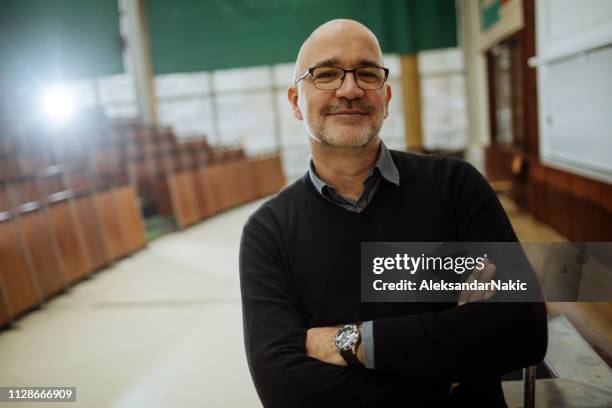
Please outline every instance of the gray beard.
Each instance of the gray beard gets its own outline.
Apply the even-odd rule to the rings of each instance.
[[[334,134],[324,128],[312,130],[315,140],[326,146],[342,148],[343,147],[355,147],[360,148],[369,144],[379,133],[381,126],[376,127],[374,126],[368,126],[368,129],[359,135],[359,137],[353,139],[354,143],[349,144],[343,143],[345,139]]]

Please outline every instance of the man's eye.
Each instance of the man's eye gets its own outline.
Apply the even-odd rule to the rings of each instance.
[[[338,72],[336,71],[325,71],[323,72],[317,73],[316,78],[319,79],[333,79],[337,77],[338,76]]]
[[[380,78],[379,77],[378,73],[365,71],[366,72],[359,72],[358,75],[360,79],[367,81],[376,81]]]

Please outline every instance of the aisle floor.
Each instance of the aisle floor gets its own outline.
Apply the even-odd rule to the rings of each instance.
[[[77,386],[77,403],[65,404],[74,407],[261,407],[249,374],[244,353],[238,275],[238,248],[241,229],[247,217],[261,202],[256,202],[227,212],[183,231],[170,234],[151,242],[147,248],[96,274],[18,321],[13,328],[0,332],[0,386]],[[48,407],[49,403],[21,404],[17,407],[34,406]],[[0,402],[0,408],[11,405]]]

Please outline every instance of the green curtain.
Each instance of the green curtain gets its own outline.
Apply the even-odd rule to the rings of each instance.
[[[412,53],[422,50],[457,46],[455,0],[184,0],[147,0],[147,10],[152,49],[153,69],[156,74],[208,70],[290,62],[294,60],[301,44],[313,29],[326,21],[336,18],[350,18],[362,22],[375,32],[379,39],[384,52],[397,53]]]
[[[39,83],[46,83],[59,80],[93,77],[123,72],[118,6],[116,0],[0,0],[0,83],[7,87],[18,86],[34,86]]]

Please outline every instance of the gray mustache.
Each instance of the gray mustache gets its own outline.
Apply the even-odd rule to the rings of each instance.
[[[321,113],[327,115],[336,113],[345,110],[354,109],[362,111],[368,113],[366,114],[370,114],[375,110],[371,106],[361,103],[357,101],[350,101],[347,103],[343,103],[335,105],[329,105],[322,108]]]

